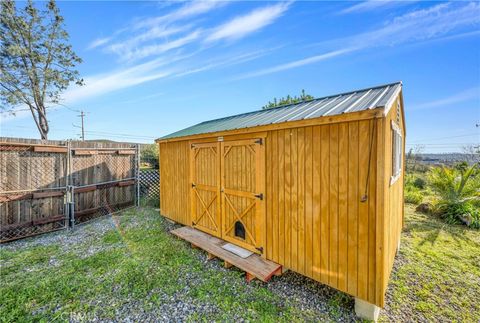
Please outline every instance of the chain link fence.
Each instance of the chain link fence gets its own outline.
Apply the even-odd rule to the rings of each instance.
[[[65,142],[52,142],[48,145],[38,146],[33,146],[25,142],[18,142],[14,144],[1,140],[0,145],[0,241],[7,241],[65,228],[67,224],[67,211],[65,201],[65,197],[67,186],[68,162],[68,148]]]
[[[113,213],[139,204],[140,194],[139,171],[139,146],[130,144],[65,141],[46,141],[10,138],[0,138],[0,243],[56,230],[64,229],[100,216]]]
[[[159,207],[159,188],[160,184],[159,167],[159,158],[158,145],[154,144],[149,145],[144,145],[140,147],[140,170],[139,174],[140,196],[140,204],[144,206]]]
[[[98,217],[139,205],[159,207],[159,190],[158,151],[156,145],[144,145],[117,143],[66,141],[47,141],[13,138],[0,138],[0,243],[52,231],[68,228],[89,221]]]
[[[129,148],[119,149],[117,147],[111,148],[91,149],[90,147],[72,148],[71,156],[71,211],[70,220],[72,225],[82,223],[103,215],[111,214],[132,206],[138,205],[139,196],[138,170],[139,172],[139,153],[138,146]]]

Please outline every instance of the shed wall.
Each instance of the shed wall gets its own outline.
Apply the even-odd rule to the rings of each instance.
[[[384,297],[402,224],[403,210],[403,176],[391,188],[389,184],[392,164],[392,152],[390,119],[395,111],[393,107],[387,117],[284,129],[271,130],[265,133],[265,174],[266,178],[265,201],[265,237],[264,248],[266,257],[294,271],[380,306],[384,306]],[[161,214],[179,223],[190,225],[190,182],[189,167],[190,141],[160,142]],[[366,193],[369,198],[364,202],[360,201]],[[200,141],[211,141],[205,138]]]
[[[402,95],[397,97],[385,119],[385,127],[384,131],[385,141],[385,186],[384,213],[385,211],[384,221],[385,231],[384,229],[385,256],[383,284],[385,290],[386,290],[397,250],[398,243],[403,226],[404,208],[404,183],[405,161],[405,131]],[[390,181],[393,170],[392,160],[393,156],[392,133],[391,121],[396,122],[402,131],[402,156],[403,160],[402,165],[403,169],[400,177],[391,186]],[[400,103],[400,109],[397,116],[397,102]]]
[[[160,209],[161,214],[172,220],[185,225],[191,225],[190,214],[190,190],[189,159],[190,147],[188,141],[177,141],[179,142],[163,143],[159,143],[160,165]]]
[[[375,230],[376,216],[376,149],[377,145],[375,123],[380,121],[363,120],[326,125],[271,131],[266,138],[266,231],[266,257],[290,269],[345,292],[375,303],[376,283],[376,234]],[[361,203],[361,198],[365,194],[366,186],[369,200]],[[367,186],[367,176],[371,177]]]

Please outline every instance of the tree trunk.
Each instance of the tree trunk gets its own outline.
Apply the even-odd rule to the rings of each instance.
[[[48,138],[48,134],[49,130],[48,121],[46,117],[46,111],[45,107],[41,106],[39,106],[37,111],[38,117],[38,121],[37,126],[41,136],[42,141],[43,140],[47,140]]]
[[[39,117],[39,129],[40,131],[41,139],[46,140],[48,139],[48,133],[49,131],[48,122],[45,116],[40,114]]]

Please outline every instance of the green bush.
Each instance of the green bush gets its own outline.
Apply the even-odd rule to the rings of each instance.
[[[464,223],[472,227],[479,227],[480,217],[478,208],[476,206],[480,197],[480,172],[478,168],[478,163],[471,166],[465,163],[461,163],[452,168],[446,167],[438,167],[431,169],[428,175],[428,184],[435,194],[436,193],[437,199],[435,203],[436,213],[446,220],[449,223]]]
[[[416,177],[413,183],[414,186],[419,189],[425,189],[426,185],[426,180],[420,177]]]
[[[480,213],[479,209],[470,203],[458,203],[446,204],[439,206],[436,212],[442,218],[449,224],[464,224],[472,228],[480,229]]]
[[[150,144],[148,145],[144,145],[141,150],[140,153],[140,160],[143,166],[144,165],[148,165],[154,169],[158,169],[159,167],[159,156],[158,145],[154,144]]]
[[[423,196],[421,192],[417,190],[405,190],[405,196],[404,194],[405,202],[408,203],[417,205],[421,203],[423,199]]]

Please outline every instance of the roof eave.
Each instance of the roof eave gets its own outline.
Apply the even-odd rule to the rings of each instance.
[[[315,118],[291,121],[287,121],[279,123],[263,125],[252,127],[248,127],[202,133],[177,137],[159,138],[154,141],[157,143],[164,143],[189,140],[200,138],[206,138],[222,136],[226,136],[238,133],[252,133],[272,130],[274,128],[283,129],[290,128],[303,127],[320,124],[328,124],[346,122],[354,120],[363,120],[384,117],[384,107],[372,107],[372,108],[364,110],[328,116],[322,116]]]

